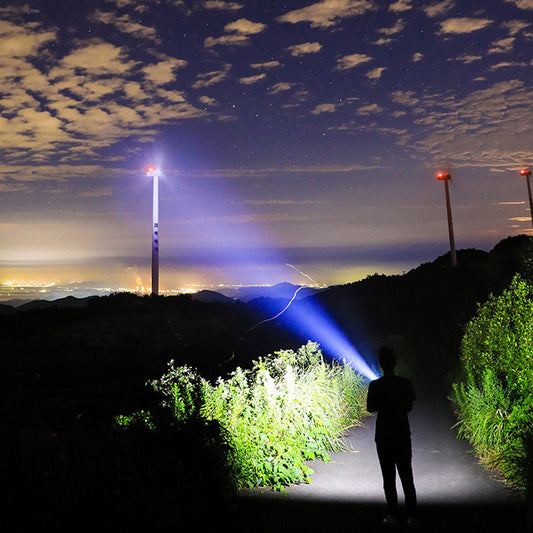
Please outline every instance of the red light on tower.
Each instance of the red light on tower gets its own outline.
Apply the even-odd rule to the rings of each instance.
[[[528,168],[522,168],[524,169],[520,169],[520,175],[525,176],[527,185],[528,195],[530,210],[530,215],[532,223],[533,225],[533,202],[530,182],[531,170]]]
[[[439,171],[436,176],[438,180],[444,181],[445,190],[445,194],[447,214],[449,235],[450,247],[450,251],[451,263],[453,267],[457,266],[457,260],[455,246],[455,240],[454,235],[451,208],[449,190],[448,182],[451,178],[449,172]]]

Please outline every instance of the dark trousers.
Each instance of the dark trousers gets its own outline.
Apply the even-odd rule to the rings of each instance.
[[[402,485],[405,497],[406,510],[409,517],[415,517],[417,501],[413,477],[411,462],[411,443],[410,439],[406,439],[399,442],[377,442],[376,445],[383,478],[383,484],[388,511],[391,516],[398,516],[398,499],[396,487],[396,469],[397,469]]]

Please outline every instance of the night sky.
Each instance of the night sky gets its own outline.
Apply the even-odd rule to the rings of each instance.
[[[155,162],[164,172],[160,185],[161,289],[170,289],[190,283],[310,283],[302,271],[319,284],[347,283],[374,273],[400,273],[446,252],[449,247],[443,184],[434,177],[441,168],[451,173],[450,191],[457,248],[490,248],[507,236],[531,232],[526,183],[517,170],[533,163],[533,0],[463,1],[293,0],[282,2],[259,0],[50,0],[9,3],[0,8],[0,280],[75,281],[127,288],[150,283],[152,183],[143,170]]]

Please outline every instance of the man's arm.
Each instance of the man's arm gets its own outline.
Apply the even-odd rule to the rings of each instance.
[[[367,412],[375,412],[379,410],[379,403],[378,396],[376,393],[374,383],[370,381],[369,385],[367,397]]]

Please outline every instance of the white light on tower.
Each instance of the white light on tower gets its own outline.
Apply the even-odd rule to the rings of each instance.
[[[158,295],[159,290],[159,224],[158,201],[158,180],[162,172],[156,166],[151,166],[146,168],[146,177],[153,177],[153,189],[152,234],[152,260],[151,277],[152,275],[151,291],[152,295]]]

